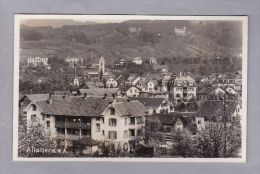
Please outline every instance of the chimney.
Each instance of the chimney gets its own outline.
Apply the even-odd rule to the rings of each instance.
[[[84,93],[84,97],[82,98],[86,99],[87,97],[87,93]]]
[[[113,94],[112,93],[113,103],[116,103],[116,96],[117,95]]]
[[[63,97],[63,98],[67,98],[68,96],[68,94],[66,92]]]
[[[106,99],[107,98],[107,94],[105,92],[103,99]]]
[[[48,103],[51,104],[53,99],[51,91],[49,94]]]

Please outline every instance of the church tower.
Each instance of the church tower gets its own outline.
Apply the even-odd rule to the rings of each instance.
[[[99,60],[99,72],[101,75],[101,72],[103,76],[105,73],[105,62],[104,57],[101,56]]]

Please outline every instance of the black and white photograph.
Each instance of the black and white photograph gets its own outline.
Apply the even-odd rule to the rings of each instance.
[[[247,16],[169,16],[137,15],[42,15],[16,14],[15,19],[13,113],[13,160],[30,161],[52,160],[63,161],[104,161],[195,162],[246,162],[247,83],[247,56],[248,22]]]

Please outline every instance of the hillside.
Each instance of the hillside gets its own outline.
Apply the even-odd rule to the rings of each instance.
[[[240,23],[236,22],[230,22],[216,21],[212,22],[196,21],[126,21],[121,23],[91,24],[82,23],[82,25],[78,22],[74,25],[62,25],[59,23],[59,27],[47,26],[47,24],[41,27],[29,26],[23,25],[21,28],[21,52],[20,56],[22,62],[29,56],[51,57],[55,55],[61,58],[69,56],[82,56],[87,65],[96,62],[99,56],[104,56],[107,62],[114,62],[124,58],[130,60],[135,56],[140,56],[145,59],[147,59],[152,56],[158,58],[159,62],[165,58],[176,58],[182,60],[191,57],[198,57],[204,60],[213,59],[217,57],[234,57],[241,52],[241,41],[242,36]],[[184,25],[187,29],[187,34],[184,36],[179,36],[175,34],[174,27],[182,28]],[[233,63],[238,63],[237,67],[240,67],[241,59],[237,58]],[[130,31],[130,28],[141,29],[137,31]]]

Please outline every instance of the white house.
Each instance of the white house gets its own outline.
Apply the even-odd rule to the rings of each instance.
[[[48,58],[44,57],[45,58],[37,57],[32,58],[34,57],[30,57],[27,59],[28,65],[31,65],[36,66],[41,65],[48,66]]]
[[[115,146],[115,148],[122,148],[126,150],[130,150],[135,141],[139,141],[143,139],[144,134],[145,114],[146,108],[141,102],[137,101],[133,101],[129,102],[115,102],[110,104],[103,112],[101,118],[93,119],[92,130],[92,137],[93,139],[107,143],[113,143]]]
[[[149,59],[149,63],[152,64],[157,64],[157,59],[154,57],[150,57]]]
[[[133,59],[133,63],[135,63],[136,65],[140,65],[144,62],[143,61],[141,57],[136,57],[134,58]]]
[[[174,83],[173,92],[175,100],[179,100],[182,99],[186,100],[195,99],[196,97],[196,84],[195,80],[190,77],[190,76],[186,74],[184,75],[180,74],[180,75],[176,77]]]
[[[83,58],[79,57],[68,57],[64,60],[69,63],[71,67],[74,67],[75,64],[83,64]]]
[[[162,113],[170,113],[174,112],[174,108],[172,103],[168,100],[164,98],[144,98],[136,97],[138,98],[133,98],[130,100],[137,100],[141,102],[147,109],[148,115],[150,115]]]
[[[176,26],[174,30],[176,35],[181,36],[185,36],[187,34],[187,30],[185,26],[182,27],[184,28],[177,28]]]
[[[127,97],[138,97],[141,90],[135,86],[131,86],[127,89],[126,89],[125,93]]]
[[[106,87],[109,88],[115,88],[119,85],[118,84],[117,80],[113,77],[109,77],[106,81]]]

